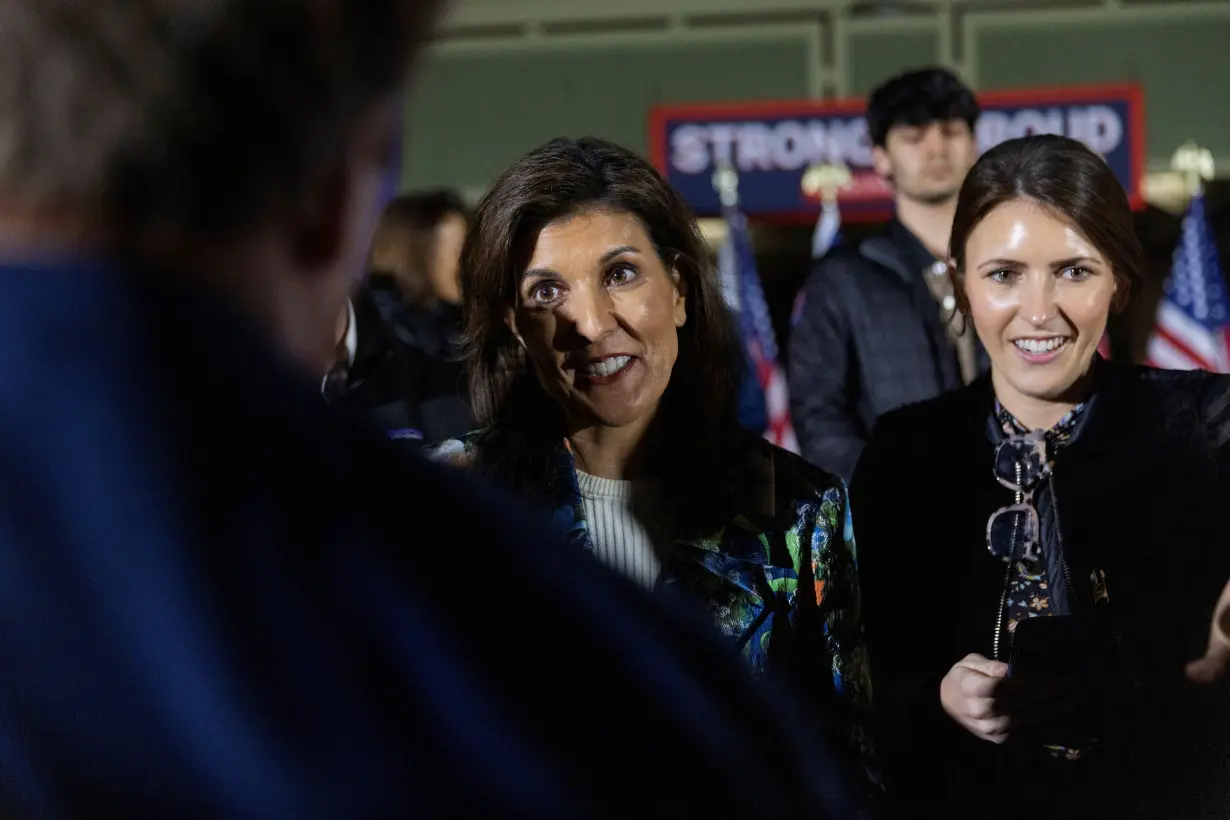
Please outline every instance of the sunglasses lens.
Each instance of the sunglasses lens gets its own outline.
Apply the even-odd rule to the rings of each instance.
[[[1046,464],[1046,447],[1044,441],[1022,436],[1009,438],[1001,442],[995,451],[995,474],[1003,481],[1023,489],[1036,485],[1045,476]]]
[[[1031,509],[1023,507],[1012,507],[997,512],[991,519],[988,526],[988,545],[991,553],[1006,561],[1025,560],[1033,560],[1038,542],[1038,521],[1036,513]]]

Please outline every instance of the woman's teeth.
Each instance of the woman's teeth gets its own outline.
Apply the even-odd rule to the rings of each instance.
[[[1031,354],[1041,354],[1051,352],[1063,346],[1067,341],[1067,337],[1054,337],[1047,339],[1020,339],[1014,340],[1014,344],[1019,348],[1024,351]]]
[[[632,358],[629,356],[616,356],[589,364],[579,369],[584,375],[602,377],[613,375],[629,363]]]

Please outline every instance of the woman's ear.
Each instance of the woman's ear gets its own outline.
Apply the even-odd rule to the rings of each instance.
[[[517,342],[522,349],[526,349],[526,344],[517,327],[516,318],[516,311],[512,308],[508,308],[505,313],[504,320],[506,325]]]
[[[1112,297],[1110,303],[1110,313],[1117,314],[1123,311],[1127,306],[1131,296],[1131,286],[1130,282],[1123,280],[1118,276],[1113,276],[1113,284]]]
[[[674,286],[674,294],[672,308],[673,318],[677,327],[683,327],[687,320],[686,299],[688,292],[688,282],[679,272],[677,268],[672,267],[670,275]]]

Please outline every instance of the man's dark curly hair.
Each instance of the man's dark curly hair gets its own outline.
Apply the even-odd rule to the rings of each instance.
[[[889,80],[874,90],[869,98],[866,116],[869,134],[873,145],[884,147],[889,131],[896,125],[924,126],[932,122],[956,119],[965,120],[972,132],[980,112],[972,91],[948,70],[937,68],[929,68],[904,73]]]

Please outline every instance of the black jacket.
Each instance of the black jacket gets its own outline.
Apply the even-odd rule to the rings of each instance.
[[[1115,711],[1100,748],[1077,764],[1040,761],[1037,746],[993,746],[966,733],[941,710],[939,682],[957,661],[973,652],[990,658],[1006,569],[986,548],[987,517],[1013,498],[994,478],[988,422],[993,400],[987,377],[960,391],[890,413],[881,419],[856,471],[851,490],[875,708],[881,720],[891,779],[910,803],[905,816],[941,816],[933,801],[956,800],[952,816],[982,816],[971,804],[997,816],[1034,816],[1030,799],[1042,800],[1050,817],[1087,799],[1091,817],[1199,817],[1209,802],[1210,764],[1225,773],[1230,703],[1206,704],[1217,692],[1196,691],[1182,682],[1183,664],[1203,654],[1214,604],[1230,573],[1230,517],[1227,513],[1230,461],[1230,377],[1149,369],[1099,362],[1097,395],[1080,436],[1056,456],[1052,488],[1062,549],[1070,570],[1078,609],[1095,611],[1091,572],[1104,569],[1112,614],[1128,669],[1118,681],[1127,685],[1133,675],[1140,688],[1129,705]],[[1200,757],[1213,744],[1222,744],[1215,757]],[[1111,810],[1117,797],[1126,805]]]
[[[460,364],[435,357],[401,340],[383,319],[370,293],[363,289],[353,299],[357,332],[356,353],[345,390],[333,403],[338,410],[363,421],[391,438],[414,445],[433,445],[471,431],[474,426],[465,396],[464,372]]]
[[[921,275],[935,260],[903,223],[893,219],[878,233],[851,247],[840,247],[817,262],[803,289],[803,304],[789,343],[789,377],[792,419],[805,458],[849,481],[860,453],[879,415],[906,404],[922,401],[963,386],[957,358],[940,318],[939,308]],[[980,365],[986,363],[979,347]]]
[[[400,341],[418,349],[437,359],[456,360],[459,351],[458,338],[461,331],[460,309],[443,301],[430,306],[409,304],[393,280],[384,275],[371,275],[364,286],[364,290],[386,324]]]

